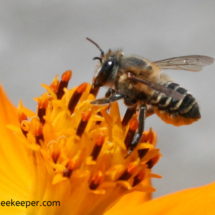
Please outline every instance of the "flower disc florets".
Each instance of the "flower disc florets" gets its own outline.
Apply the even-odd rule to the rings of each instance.
[[[67,88],[68,82],[71,77],[71,71],[67,71],[63,74],[60,82],[55,78],[50,86],[42,84],[46,91],[43,95],[36,99],[38,103],[37,114],[27,109],[20,103],[18,110],[18,117],[21,129],[14,129],[20,139],[20,142],[25,145],[29,153],[29,162],[32,162],[32,174],[31,199],[43,201],[61,201],[60,208],[49,208],[49,214],[81,214],[103,214],[110,206],[124,195],[132,191],[153,192],[155,189],[144,181],[151,177],[159,177],[151,173],[151,169],[160,158],[159,149],[155,149],[156,135],[152,130],[145,132],[137,148],[125,159],[126,154],[131,142],[138,124],[135,113],[131,113],[131,120],[121,120],[119,109],[117,103],[113,103],[110,108],[106,106],[95,106],[91,105],[91,101],[95,99],[90,84],[84,83],[72,89]],[[37,207],[38,214],[44,213],[45,207]]]

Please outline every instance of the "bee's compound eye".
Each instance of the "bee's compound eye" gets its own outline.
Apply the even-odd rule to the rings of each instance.
[[[105,85],[109,79],[113,74],[114,72],[115,60],[113,59],[114,60],[109,60],[105,62],[101,68],[97,77],[98,80],[100,84]]]
[[[105,72],[111,72],[111,70],[112,70],[114,66],[114,62],[111,60],[108,61],[103,65],[102,70]]]

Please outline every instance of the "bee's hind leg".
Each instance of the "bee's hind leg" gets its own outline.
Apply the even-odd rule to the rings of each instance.
[[[131,143],[128,153],[125,158],[127,158],[131,153],[137,145],[139,142],[142,136],[142,134],[144,130],[145,119],[146,111],[147,108],[146,105],[142,105],[141,107],[140,105],[139,116],[139,121],[138,128]]]
[[[126,126],[130,120],[133,115],[135,114],[137,105],[137,100],[129,98],[130,97],[126,97],[125,99],[124,97],[124,103],[127,107],[128,105],[128,107],[122,121],[122,126]]]

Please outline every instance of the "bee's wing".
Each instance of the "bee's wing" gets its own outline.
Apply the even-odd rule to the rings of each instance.
[[[184,98],[185,96],[185,95],[178,92],[172,89],[168,88],[164,86],[154,82],[150,82],[136,77],[132,75],[129,72],[128,74],[128,78],[131,80],[142,83],[159,92],[164,93],[164,94],[177,100],[180,100]]]
[[[188,56],[184,56],[172,58],[162,60],[153,62],[154,63],[160,68],[163,69],[182,70],[192,71],[196,72],[202,70],[202,67],[205,66],[212,64],[214,61],[214,59],[210,57],[206,56],[196,55],[192,55]]]

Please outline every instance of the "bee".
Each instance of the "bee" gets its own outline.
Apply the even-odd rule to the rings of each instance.
[[[196,72],[202,70],[202,67],[212,64],[214,60],[213,58],[207,56],[195,55],[176,57],[152,62],[144,58],[132,55],[126,55],[120,50],[114,51],[110,50],[105,54],[98,44],[88,38],[86,38],[98,48],[101,53],[100,57],[92,58],[100,61],[93,79],[92,88],[98,88],[104,86],[109,88],[104,98],[94,100],[92,103],[97,105],[108,104],[123,99],[126,106],[131,109],[137,109],[139,112],[138,120],[139,124],[136,132],[130,146],[127,157],[131,153],[141,139],[144,128],[144,123],[146,116],[155,114],[165,122],[177,126],[188,125],[200,119],[201,117],[198,103],[191,93],[176,83],[165,74],[160,71],[167,69],[178,70],[184,70]]]

